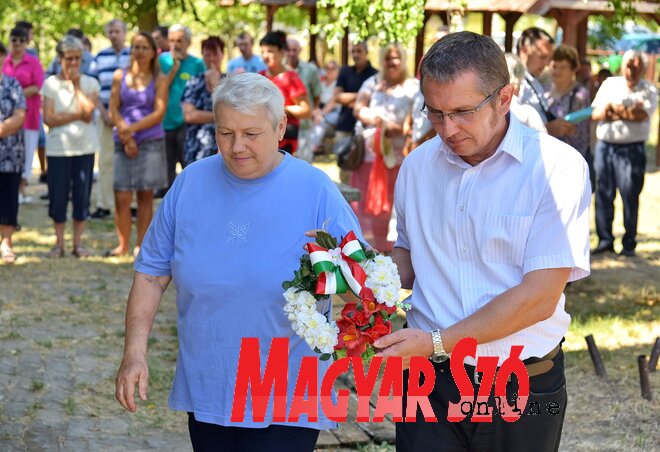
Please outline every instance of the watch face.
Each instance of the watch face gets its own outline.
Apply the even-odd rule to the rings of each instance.
[[[440,355],[433,355],[431,358],[432,361],[436,363],[441,363],[447,360],[450,357],[447,355],[442,354]]]

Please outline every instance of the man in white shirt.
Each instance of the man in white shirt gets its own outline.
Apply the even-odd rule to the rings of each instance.
[[[639,202],[639,196],[643,187],[646,162],[645,143],[649,136],[651,117],[657,106],[658,93],[652,82],[643,79],[647,64],[646,55],[641,52],[630,50],[624,54],[622,65],[623,76],[607,78],[597,92],[593,104],[592,120],[598,120],[594,166],[596,174],[596,227],[599,243],[592,254],[613,251],[614,236],[611,230],[614,216],[614,203],[617,187],[622,198],[625,233],[622,240],[623,249],[620,254],[627,257],[635,256],[637,222]]]
[[[438,135],[420,146],[404,160],[397,181],[395,196],[398,238],[392,256],[399,268],[403,286],[412,289],[407,327],[375,342],[382,356],[403,356],[405,365],[412,356],[431,357],[436,373],[435,388],[428,398],[438,422],[427,422],[418,408],[415,422],[397,423],[397,449],[407,451],[484,450],[529,451],[550,451],[558,448],[566,405],[566,395],[563,358],[560,345],[571,319],[565,311],[564,284],[589,275],[589,220],[590,190],[587,164],[576,150],[550,136],[522,126],[508,111],[513,93],[504,55],[492,38],[467,32],[449,34],[436,42],[426,55],[421,66],[421,85],[427,115]],[[500,366],[509,356],[512,344],[524,346],[520,356],[529,374],[530,392],[525,414],[516,422],[506,422],[495,413],[490,423],[474,423],[470,416],[460,422],[448,422],[448,403],[461,399],[447,359],[458,342],[467,336],[478,340],[477,357],[497,357]],[[464,365],[476,395],[480,379],[475,370],[475,360],[468,357]],[[507,399],[512,405],[519,386],[516,378],[506,384]],[[539,415],[528,415],[529,407],[540,406]],[[408,378],[404,375],[404,414]],[[491,390],[489,406],[496,406]],[[547,403],[556,409],[547,411]]]

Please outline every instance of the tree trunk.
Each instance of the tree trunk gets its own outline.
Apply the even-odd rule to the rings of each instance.
[[[151,0],[147,1],[143,1],[140,9],[136,13],[137,24],[140,31],[145,31],[150,32],[154,30],[158,24],[157,4],[157,0]]]

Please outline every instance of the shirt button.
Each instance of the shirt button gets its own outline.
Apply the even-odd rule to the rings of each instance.
[[[468,249],[467,247],[463,247],[463,251],[467,253]]]
[[[465,207],[464,206],[460,206],[460,211],[464,211]]]

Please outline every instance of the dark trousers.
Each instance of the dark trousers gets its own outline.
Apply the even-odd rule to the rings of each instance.
[[[194,452],[219,452],[223,451],[232,452],[313,452],[320,431],[316,429],[292,426],[274,425],[264,428],[229,427],[201,422],[196,420],[193,413],[188,412],[189,418],[188,425]]]
[[[55,223],[65,223],[69,198],[73,205],[72,218],[77,221],[85,221],[89,215],[89,210],[94,161],[94,153],[80,156],[64,157],[47,156],[48,173],[49,215]]]
[[[479,452],[556,451],[559,445],[567,401],[564,372],[563,354],[561,350],[553,360],[554,365],[548,372],[530,378],[530,392],[527,405],[524,412],[516,422],[507,422],[493,412],[496,405],[493,395],[493,388],[488,402],[492,413],[492,422],[472,422],[469,414],[463,421],[452,423],[447,420],[448,402],[457,403],[460,399],[460,394],[451,374],[449,360],[439,364],[434,363],[436,378],[433,391],[428,397],[438,422],[432,423],[425,422],[419,407],[416,422],[402,422],[396,424],[396,448],[398,452],[465,452],[470,451]],[[513,406],[518,386],[515,376],[507,385],[506,391],[509,404]],[[474,367],[464,366],[477,395],[479,386],[474,384]],[[404,371],[404,400],[403,412],[405,416],[408,372]]]
[[[167,163],[168,189],[172,185],[176,176],[176,166],[178,162],[185,168],[184,154],[185,126],[178,127],[180,128],[165,131],[165,143]]]
[[[636,246],[636,237],[638,218],[639,196],[643,188],[646,162],[646,156],[643,142],[639,142],[627,144],[616,144],[604,142],[599,140],[596,144],[594,164],[596,175],[596,196],[595,200],[596,218],[596,230],[599,240],[599,245],[606,246],[611,246],[615,240],[612,231],[612,225],[614,217],[614,202],[617,188],[622,199],[625,232],[622,242],[623,248],[627,250],[634,250]]]

